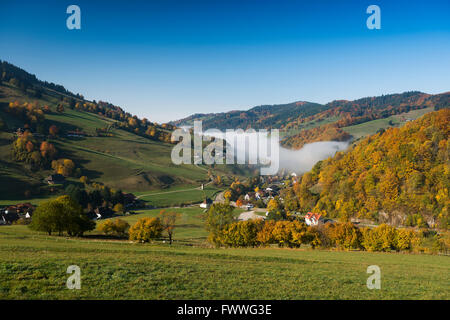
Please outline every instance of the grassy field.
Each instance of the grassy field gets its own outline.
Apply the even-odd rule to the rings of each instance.
[[[218,249],[162,244],[136,244],[125,241],[102,240],[95,238],[71,239],[34,233],[25,226],[0,226],[0,299],[448,299],[450,295],[450,257],[440,256],[385,253],[316,251],[311,250],[270,248],[262,249]],[[81,290],[68,290],[65,285],[68,275],[65,271],[69,265],[78,265],[81,269]],[[367,275],[366,270],[369,265],[378,265],[381,269],[381,290],[369,290],[366,286]],[[183,224],[190,225],[190,214],[197,214],[195,209],[184,209],[186,215]],[[174,238],[192,235],[180,229]],[[130,222],[138,216],[129,216]],[[199,236],[204,236],[199,229]]]
[[[162,190],[147,192],[137,192],[136,195],[141,199],[145,200],[148,204],[156,207],[160,207],[175,206],[185,204],[192,204],[202,202],[206,196],[213,199],[216,194],[222,190],[222,189],[216,187],[211,185],[205,186],[203,191],[199,187],[195,187],[188,185],[184,186],[178,186]]]

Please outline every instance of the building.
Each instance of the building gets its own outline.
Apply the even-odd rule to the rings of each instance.
[[[208,197],[203,201],[204,202],[200,204],[200,207],[203,208],[207,209],[212,205],[213,201],[209,198]]]
[[[322,222],[323,222],[321,218],[321,214],[311,213],[313,212],[309,212],[305,215],[304,220],[305,218],[305,223],[309,226],[315,226]]]

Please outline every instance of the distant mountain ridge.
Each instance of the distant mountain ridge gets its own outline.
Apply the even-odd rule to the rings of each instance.
[[[250,128],[259,129],[270,129],[274,128],[281,129],[284,138],[282,142],[285,146],[296,149],[301,147],[306,143],[318,141],[333,140],[339,141],[346,140],[351,137],[343,128],[380,119],[385,119],[395,115],[404,114],[414,110],[426,109],[431,111],[450,107],[450,92],[432,95],[418,91],[411,91],[402,93],[362,98],[355,100],[335,100],[326,104],[320,104],[311,102],[299,101],[286,104],[257,106],[245,111],[232,111],[220,113],[200,114],[195,114],[183,119],[172,122],[175,126],[192,125],[194,120],[202,120],[204,129],[215,128],[222,130],[227,129],[246,129]]]
[[[297,119],[304,119],[316,115],[322,117],[328,117],[332,115],[359,117],[373,114],[373,118],[376,118],[374,114],[378,113],[380,117],[386,116],[392,114],[393,110],[398,109],[402,112],[408,108],[429,106],[436,107],[436,110],[450,106],[450,92],[434,95],[428,94],[418,91],[410,91],[408,92],[371,97],[366,97],[355,100],[335,100],[325,104],[321,104],[312,102],[300,101],[285,104],[263,105],[253,107],[247,110],[234,110],[226,112],[214,113],[197,113],[182,119],[170,122],[170,123],[178,126],[187,125],[192,125],[193,120],[203,120],[203,128],[214,128],[223,129],[236,127],[244,129],[251,124],[253,128],[280,128],[292,126]]]
[[[327,109],[327,106],[316,103],[301,101],[297,101],[291,103],[283,104],[254,106],[250,109],[245,111],[241,110],[235,110],[227,112],[215,113],[197,113],[182,119],[170,122],[172,124],[177,126],[190,125],[196,120],[202,120],[204,129],[213,128],[217,128],[222,130],[230,128],[240,128],[245,129],[251,127],[256,129],[265,128],[278,128],[283,126],[284,122],[292,117],[297,117],[301,116],[306,117],[316,114]]]

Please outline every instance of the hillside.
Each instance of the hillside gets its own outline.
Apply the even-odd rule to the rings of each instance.
[[[367,136],[381,129],[398,126],[415,119],[427,112],[444,108],[450,107],[450,92],[434,95],[414,91],[398,94],[392,94],[375,97],[367,97],[352,101],[342,100],[333,101],[324,105],[310,102],[296,102],[279,105],[267,105],[254,107],[246,111],[232,111],[224,113],[198,114],[171,123],[179,126],[192,124],[194,120],[203,120],[203,128],[217,128],[222,130],[230,128],[255,129],[266,128],[264,129],[279,128],[283,137],[282,143],[286,148],[299,149],[306,143],[331,140],[340,141]],[[365,127],[360,124],[367,124]]]
[[[170,125],[161,125],[130,115],[120,108],[105,102],[86,101],[80,94],[73,94],[60,86],[41,81],[24,71],[5,62],[0,62],[0,70],[0,178],[0,200],[12,199],[17,200],[33,199],[51,196],[54,187],[46,185],[44,180],[49,174],[67,169],[62,166],[55,169],[53,162],[59,159],[70,159],[75,166],[66,175],[67,180],[77,183],[81,176],[86,176],[91,182],[96,182],[129,192],[157,190],[170,187],[198,187],[200,183],[208,181],[207,168],[190,165],[177,166],[172,164],[170,156],[173,145],[170,141]],[[234,170],[238,174],[240,169],[217,166],[214,170],[215,174],[227,174]]]
[[[294,149],[299,149],[306,143],[331,140],[340,141],[347,140],[351,138],[357,139],[375,133],[379,130],[402,125],[408,121],[414,120],[425,113],[432,111],[450,107],[450,93],[448,92],[442,94],[432,95],[415,91],[398,94],[393,94],[376,97],[369,97],[351,101],[334,101],[327,104],[328,109],[308,119],[298,119],[298,123],[292,122],[287,124],[287,128],[299,126],[297,124],[306,123],[320,119],[336,119],[335,121],[305,130],[299,132],[293,135],[285,137],[282,142],[283,145]]]
[[[450,203],[450,143],[449,138],[450,108],[429,113],[417,120],[408,122],[402,128],[391,128],[364,139],[346,152],[339,152],[332,158],[317,163],[309,173],[304,174],[290,190],[295,197],[296,205],[304,211],[311,210],[345,220],[355,217],[400,225],[421,226],[448,228],[450,221],[449,211]]]
[[[203,128],[207,129],[212,128],[216,128],[222,130],[239,128],[246,129],[250,127],[255,129],[268,128],[281,128],[286,123],[300,117],[308,117],[326,110],[326,106],[320,104],[300,101],[287,104],[257,106],[245,111],[233,111],[221,113],[199,114],[195,114],[186,118],[171,122],[178,126],[187,126],[192,125],[195,120],[203,120]]]

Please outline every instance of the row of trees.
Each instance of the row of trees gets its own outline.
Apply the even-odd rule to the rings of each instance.
[[[114,208],[116,212],[122,211],[126,204],[124,193],[120,190],[115,190],[103,185],[92,185],[93,189],[87,191],[86,189],[74,184],[69,184],[65,189],[65,194],[69,196],[73,199],[84,208],[88,209],[88,211],[99,206],[108,207],[110,206]]]
[[[217,246],[235,247],[262,246],[276,244],[281,247],[299,247],[304,244],[313,247],[336,248],[348,250],[353,249],[372,251],[389,251],[394,250],[398,251],[409,250],[420,243],[420,237],[412,230],[395,228],[386,224],[382,224],[375,228],[359,228],[351,223],[330,223],[316,227],[309,227],[303,222],[296,220],[291,221],[287,220],[269,220],[265,221],[261,220],[236,221],[233,212],[233,208],[226,204],[214,204],[207,213],[206,222],[206,227],[209,232],[208,241]]]
[[[151,242],[162,237],[165,231],[171,245],[173,241],[173,236],[177,220],[181,217],[178,213],[162,210],[157,217],[145,217],[140,219],[131,227],[127,222],[121,219],[108,219],[98,225],[97,229],[107,235],[112,235],[120,237],[124,237],[128,236],[129,240],[140,242],[142,243],[147,242]]]
[[[106,102],[101,101],[97,102],[73,102],[69,104],[70,108],[97,114],[109,118],[116,120],[118,122],[115,126],[127,131],[155,140],[171,143],[171,131],[175,128],[168,124],[164,124],[160,125],[152,122],[145,118],[141,119],[136,116],[132,116],[130,113],[126,113],[123,109]],[[103,135],[106,134],[103,132],[97,132]]]

